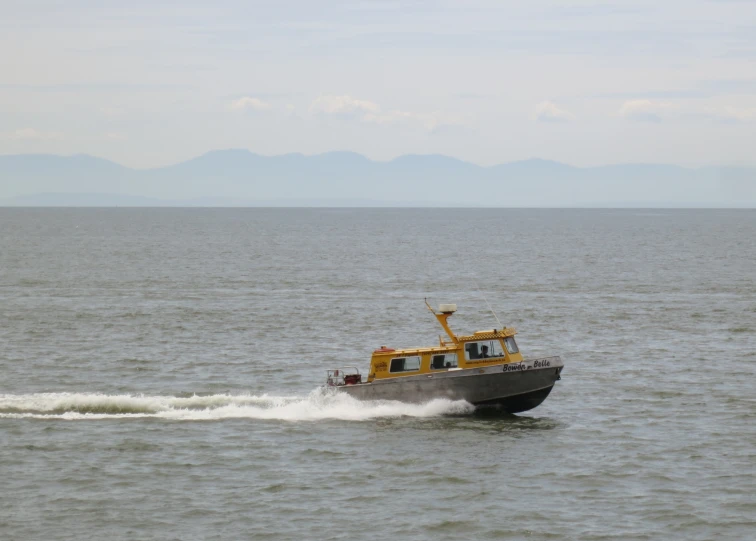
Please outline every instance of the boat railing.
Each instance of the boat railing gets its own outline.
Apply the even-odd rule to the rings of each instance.
[[[355,367],[351,366],[340,368],[327,370],[327,374],[326,385],[331,386],[336,386],[353,385],[362,383],[362,378],[359,370]]]

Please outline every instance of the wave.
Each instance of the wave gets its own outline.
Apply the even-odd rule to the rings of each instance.
[[[421,418],[470,413],[476,408],[467,402],[436,399],[424,404],[412,404],[395,401],[359,401],[346,394],[318,388],[306,396],[232,395],[226,394],[180,397],[173,396],[113,395],[94,393],[41,393],[14,395],[10,394],[0,395],[0,418],[22,418],[76,420],[92,420],[138,418],[156,418],[180,421],[202,421],[241,418],[292,421],[313,421],[333,419],[352,421],[362,421],[379,418],[415,417]]]

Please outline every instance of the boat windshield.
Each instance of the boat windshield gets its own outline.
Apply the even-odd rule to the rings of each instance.
[[[519,352],[517,345],[513,336],[509,336],[504,339],[505,343],[507,349],[510,354],[515,354]]]
[[[504,357],[504,352],[501,343],[498,339],[493,340],[489,340],[465,343],[465,359],[469,360]]]

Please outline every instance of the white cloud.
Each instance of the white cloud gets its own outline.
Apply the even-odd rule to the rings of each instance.
[[[117,107],[101,107],[99,110],[101,114],[109,118],[118,118],[124,116],[126,112],[122,109]]]
[[[731,106],[711,105],[699,101],[687,102],[661,102],[642,99],[625,101],[617,112],[621,117],[638,121],[655,122],[660,122],[671,118],[693,120],[707,119],[728,122],[750,122],[756,120],[756,108],[740,108]]]
[[[725,109],[718,114],[722,119],[727,120],[743,122],[747,122],[752,120],[756,120],[756,108],[743,109],[728,106],[724,108]]]
[[[421,124],[427,131],[432,131],[441,126],[455,126],[463,124],[460,120],[439,112],[427,113],[416,113],[398,110],[394,110],[383,114],[373,115],[365,115],[363,120],[367,122],[373,122],[377,124],[384,125],[406,122],[413,122]]]
[[[663,116],[673,108],[670,104],[661,102],[656,102],[649,100],[642,99],[640,100],[630,100],[623,103],[618,112],[621,117],[638,121],[655,122],[661,122]]]
[[[570,112],[560,108],[550,101],[544,101],[536,106],[536,119],[540,121],[549,122],[566,122],[576,119],[575,115]]]
[[[230,110],[241,111],[248,110],[263,111],[271,109],[271,104],[254,97],[246,96],[233,101],[230,105]]]
[[[12,132],[0,133],[0,138],[14,140],[26,141],[35,140],[42,140],[61,139],[62,135],[55,132],[42,132],[32,128],[25,128],[21,129],[18,129]]]
[[[409,112],[395,110],[384,113],[377,112],[375,113],[367,113],[363,115],[362,120],[366,122],[375,123],[381,125],[387,125],[418,118],[417,116]]]
[[[323,95],[314,100],[310,106],[310,112],[317,114],[329,114],[355,117],[363,122],[381,125],[391,125],[400,123],[411,122],[422,124],[425,129],[432,130],[441,125],[456,124],[459,123],[438,112],[428,113],[417,113],[399,110],[384,111],[377,103],[366,100],[356,99],[348,95]]]
[[[313,101],[310,107],[310,112],[314,113],[335,114],[353,114],[357,113],[372,114],[377,114],[380,110],[379,105],[371,101],[355,99],[347,95],[338,96],[332,95],[325,95],[317,98]]]

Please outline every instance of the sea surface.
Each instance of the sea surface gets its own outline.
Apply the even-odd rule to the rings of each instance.
[[[0,209],[0,540],[449,540],[464,539],[687,540],[751,540],[756,538],[756,211],[743,210],[277,209]],[[441,331],[422,301],[459,304],[451,326],[462,333],[498,326],[488,303],[504,325],[517,327],[519,347],[526,356],[562,355],[564,376],[541,407],[515,416],[443,400],[417,405],[394,402],[360,402],[320,391],[326,369],[354,363],[365,371],[373,348],[434,345]]]

